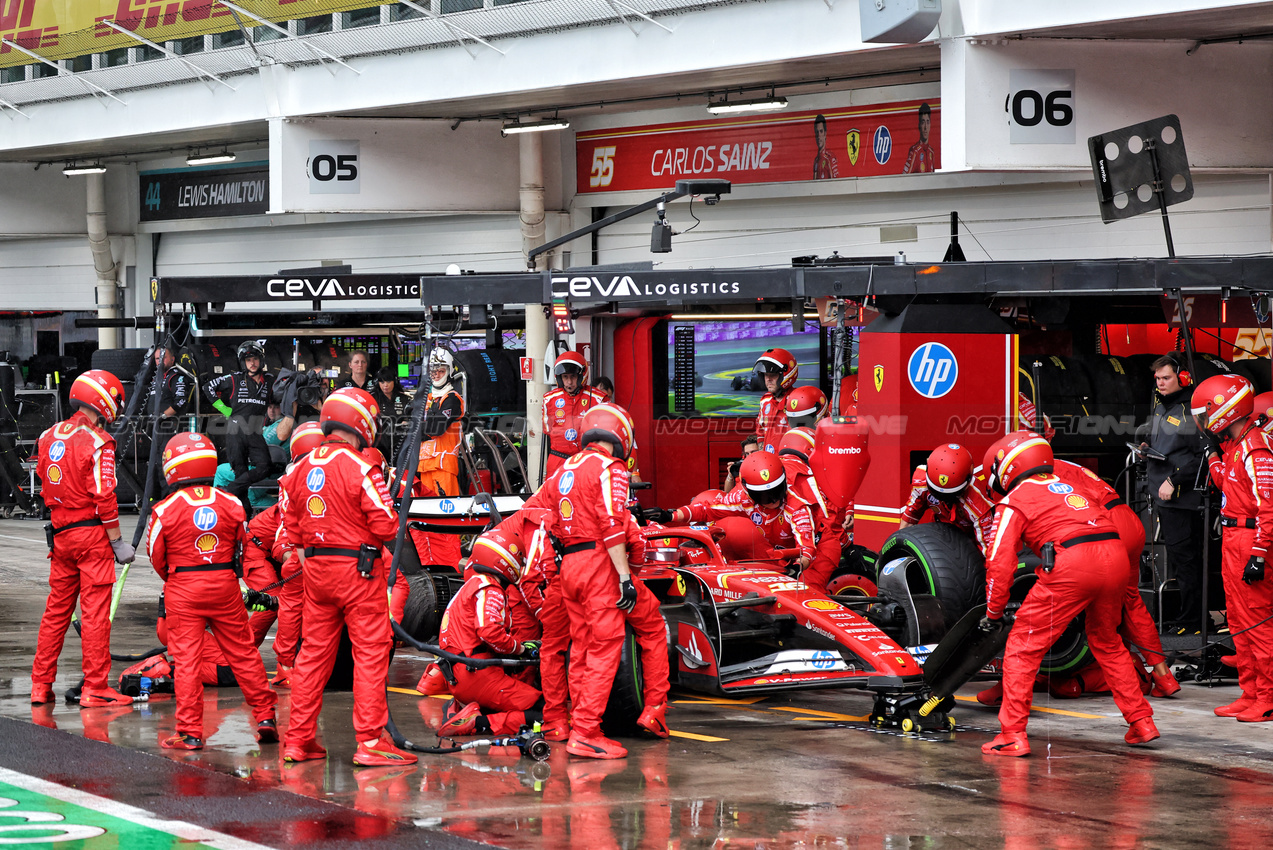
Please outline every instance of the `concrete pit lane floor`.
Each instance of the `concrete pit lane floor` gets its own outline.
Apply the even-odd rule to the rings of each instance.
[[[734,700],[676,693],[668,717],[675,736],[670,741],[630,740],[627,760],[601,762],[569,758],[560,744],[542,765],[503,750],[421,756],[419,765],[396,768],[354,768],[349,693],[328,693],[320,733],[331,755],[324,761],[284,765],[278,745],[256,745],[239,690],[208,688],[205,699],[206,749],[200,752],[163,751],[158,743],[174,731],[172,697],[119,708],[31,707],[29,673],[48,577],[41,522],[0,521],[0,618],[0,844],[65,839],[71,847],[470,847],[479,844],[510,848],[907,847],[1264,847],[1273,842],[1273,724],[1243,724],[1213,716],[1210,708],[1236,698],[1236,684],[1213,688],[1189,682],[1175,700],[1152,700],[1163,738],[1146,747],[1128,748],[1121,739],[1126,728],[1108,696],[1062,701],[1038,694],[1029,732],[1035,755],[1025,759],[984,758],[978,749],[997,729],[995,713],[974,702],[975,684],[959,695],[957,733],[912,735],[872,730],[863,722],[872,702],[859,691],[811,692]],[[400,650],[391,668],[390,708],[409,739],[431,744],[445,703],[411,691],[426,663],[420,655]],[[114,652],[136,652],[155,645],[154,612],[160,581],[140,556],[127,582],[113,631]],[[55,686],[59,695],[79,679],[79,641],[71,632]],[[286,727],[289,693],[280,692],[280,723]],[[267,641],[264,651],[267,670],[275,663]]]

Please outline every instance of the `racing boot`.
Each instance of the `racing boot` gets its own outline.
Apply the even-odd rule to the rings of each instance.
[[[300,744],[290,744],[285,746],[283,756],[284,762],[300,762],[327,758],[327,751],[311,739]]]
[[[670,733],[666,721],[666,703],[661,703],[656,705],[647,705],[636,722],[639,727],[661,738],[668,738]]]
[[[187,734],[177,733],[165,739],[161,742],[161,747],[169,749],[198,750],[202,750],[204,745],[202,739]]]
[[[1152,677],[1154,685],[1150,693],[1155,697],[1170,697],[1181,691],[1181,686],[1172,673],[1168,672],[1167,674],[1152,673]]]
[[[1232,703],[1212,709],[1214,714],[1221,717],[1236,717],[1252,707],[1256,702],[1255,698],[1243,693],[1239,698]]]
[[[557,742],[567,741],[570,736],[570,724],[568,719],[549,721],[546,720],[541,723],[541,731],[546,741]]]
[[[1144,717],[1132,723],[1128,731],[1125,735],[1125,741],[1129,744],[1142,744],[1150,742],[1159,738],[1160,734],[1153,721],[1152,717]]]
[[[1225,666],[1236,669],[1238,661],[1236,654],[1231,655],[1223,655],[1219,657],[1219,662]]]
[[[34,683],[32,687],[31,702],[32,705],[41,705],[55,702],[56,698],[53,690],[51,684]]]
[[[276,718],[267,718],[262,720],[257,724],[255,733],[258,743],[277,743],[279,740]]]
[[[1027,737],[1025,732],[1009,732],[1001,731],[993,740],[982,745],[981,751],[984,755],[1014,757],[1028,756],[1031,752]]]
[[[1050,678],[1048,688],[1049,695],[1061,699],[1074,699],[1082,697],[1085,689],[1083,680],[1081,676],[1072,676],[1063,678]]]
[[[600,759],[614,759],[625,758],[629,752],[617,742],[600,735],[594,738],[583,738],[576,733],[572,732],[567,743],[567,752],[571,755],[587,758]]]
[[[1237,720],[1244,723],[1265,722],[1273,720],[1273,703],[1261,701],[1256,701],[1244,711],[1237,715]]]
[[[269,683],[272,688],[290,688],[290,678],[292,674],[292,668],[277,663],[275,674]]]
[[[102,707],[116,705],[130,705],[134,702],[133,698],[120,693],[108,687],[104,688],[90,688],[86,687],[81,691],[80,702],[81,708]]]
[[[993,686],[976,694],[976,699],[980,704],[993,707],[997,707],[1002,704],[1003,691],[1002,682],[996,682]]]
[[[438,737],[470,736],[478,733],[477,722],[481,712],[481,706],[476,702],[472,702],[457,711],[451,712],[437,732]]]
[[[450,693],[449,686],[441,669],[437,664],[430,664],[415,687],[416,691],[427,696],[442,695]]]
[[[360,741],[352,760],[355,765],[368,767],[377,766],[396,766],[416,763],[418,759],[414,754],[398,748],[392,741],[387,732],[382,731],[378,738],[368,741]]]

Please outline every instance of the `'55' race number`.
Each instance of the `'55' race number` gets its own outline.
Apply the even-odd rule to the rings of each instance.
[[[592,168],[590,173],[589,182],[589,187],[606,187],[610,185],[614,177],[615,167],[614,159],[616,151],[615,145],[607,147],[595,147],[593,153]]]

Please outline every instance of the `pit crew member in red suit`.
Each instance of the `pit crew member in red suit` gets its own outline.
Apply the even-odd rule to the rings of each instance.
[[[1116,634],[1130,567],[1116,527],[1101,506],[1080,495],[1053,475],[1052,447],[1038,434],[1021,431],[1006,435],[990,447],[984,461],[990,489],[1005,496],[996,508],[987,560],[987,610],[981,627],[992,630],[1003,618],[1022,543],[1045,558],[1045,543],[1055,550],[1055,568],[1039,567],[1038,580],[1018,610],[1005,650],[1003,666],[1003,702],[999,714],[1001,732],[981,749],[987,755],[1024,756],[1030,753],[1026,730],[1034,683],[1043,655],[1078,613],[1085,612],[1088,642],[1114,694],[1115,701],[1131,727],[1124,737],[1129,744],[1146,743],[1159,737],[1149,704],[1144,699],[1130,654]]]
[[[1222,571],[1229,623],[1234,641],[1242,696],[1233,703],[1213,709],[1216,714],[1246,722],[1263,722],[1273,719],[1273,623],[1263,621],[1273,615],[1273,579],[1266,578],[1265,561],[1273,534],[1273,449],[1266,434],[1258,426],[1254,411],[1254,390],[1247,380],[1232,374],[1215,376],[1202,381],[1193,392],[1191,405],[1201,433],[1210,438],[1208,461],[1211,477],[1223,494],[1221,513],[1222,539]]]
[[[358,453],[375,442],[378,407],[369,394],[353,387],[334,391],[323,403],[319,420],[326,438],[321,445],[295,463],[279,482],[283,496],[283,529],[289,543],[300,551],[305,575],[303,615],[304,637],[292,674],[292,703],[283,759],[294,762],[327,757],[315,739],[323,691],[335,661],[342,625],[348,629],[354,661],[354,700],[353,725],[358,744],[352,762],[365,767],[415,763],[417,757],[396,747],[384,729],[388,714],[384,688],[392,643],[383,542],[395,537],[398,523],[382,472]]]
[[[809,459],[815,447],[815,433],[810,427],[798,427],[790,429],[780,443],[779,456],[792,492],[808,505],[814,527],[817,532],[817,544],[814,557],[808,568],[801,572],[800,579],[814,589],[825,592],[832,573],[839,565],[848,536],[845,526],[846,508],[833,508],[823,494],[809,465]]]
[[[974,473],[972,456],[968,450],[959,444],[949,443],[939,446],[930,453],[926,463],[917,467],[912,479],[912,491],[902,510],[900,528],[906,528],[918,524],[926,512],[932,511],[935,521],[948,523],[972,537],[983,550],[992,520],[993,504],[984,491],[984,478],[980,479]]]
[[[658,599],[645,583],[638,581],[635,585],[637,592],[637,600],[634,606],[625,613],[625,619],[635,634],[640,650],[643,674],[643,710],[637,721],[639,727],[661,738],[667,738],[670,734],[666,721],[666,709],[670,683],[670,675],[666,625],[662,616]],[[626,518],[625,536],[629,566],[633,573],[638,573],[645,560],[645,539],[634,516],[630,512]]]
[[[278,697],[270,690],[261,658],[255,647],[239,587],[237,553],[246,535],[243,506],[235,496],[211,486],[218,463],[216,448],[204,434],[182,433],[170,438],[163,453],[163,471],[169,487],[178,489],[153,507],[147,542],[150,561],[163,581],[169,646],[175,666],[176,734],[161,742],[164,748],[196,750],[203,748],[203,683],[200,676],[205,630],[209,629],[253,711],[257,741],[267,744],[279,741],[274,709]]]
[[[606,402],[605,394],[599,388],[587,386],[588,366],[586,359],[579,352],[565,352],[553,363],[557,386],[543,397],[543,433],[548,439],[548,455],[546,465],[546,476],[552,475],[565,460],[579,451],[582,418],[589,409]]]
[[[542,486],[539,495],[551,512],[549,527],[563,545],[559,584],[570,622],[571,652],[568,680],[574,711],[566,752],[581,757],[608,759],[627,757],[626,748],[602,735],[600,725],[620,659],[625,629],[624,614],[635,606],[640,596],[631,576],[626,550],[627,508],[629,477],[625,462],[634,444],[632,422],[625,410],[613,405],[601,404],[591,408],[581,420],[583,450],[563,463],[559,471]]]
[[[40,624],[32,673],[32,705],[52,702],[57,663],[78,598],[82,621],[82,667],[85,679],[80,698],[81,708],[131,703],[132,699],[110,688],[110,598],[115,577],[114,562],[131,563],[135,555],[134,548],[122,539],[115,490],[115,441],[102,427],[113,422],[124,404],[124,388],[115,376],[102,370],[90,370],[77,377],[69,392],[74,415],[42,433],[38,441],[36,473],[41,477],[43,501],[50,511],[50,592]]]
[[[754,369],[762,374],[766,390],[761,399],[756,422],[756,430],[762,452],[776,453],[782,437],[788,429],[787,416],[785,410],[785,397],[792,389],[798,377],[798,365],[793,355],[783,348],[769,348],[756,361]]]
[[[708,522],[733,516],[745,516],[764,531],[769,544],[779,549],[797,549],[799,553],[796,564],[801,572],[810,566],[816,554],[813,520],[809,506],[789,487],[783,464],[776,455],[762,450],[743,460],[740,472],[740,485],[717,501],[693,503],[670,512],[657,509],[645,512],[647,517],[665,523]]]

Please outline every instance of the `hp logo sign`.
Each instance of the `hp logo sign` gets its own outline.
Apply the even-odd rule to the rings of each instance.
[[[876,129],[873,138],[873,152],[878,164],[882,165],[888,162],[890,158],[892,145],[891,134],[886,126],[882,125]]]
[[[947,394],[953,389],[958,377],[958,362],[952,351],[945,345],[935,342],[929,342],[918,347],[910,356],[907,367],[908,378],[913,389],[922,396],[932,399],[939,398]]]

